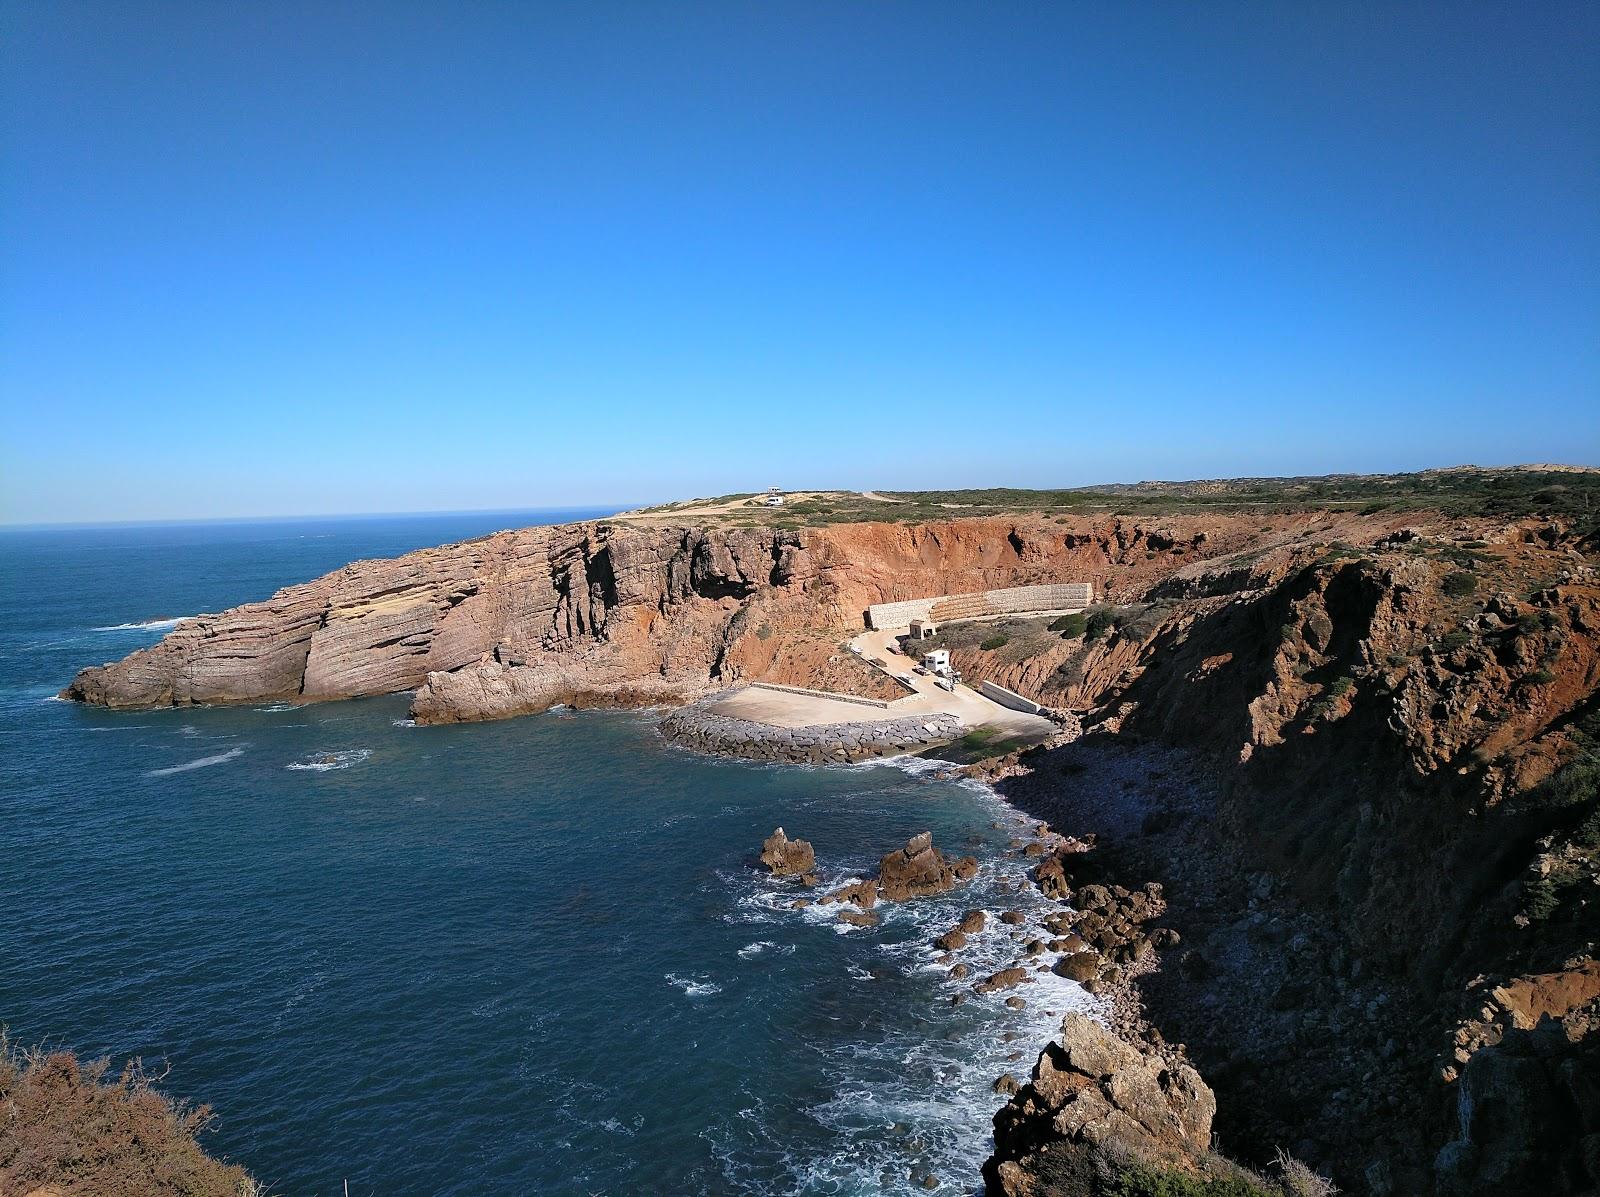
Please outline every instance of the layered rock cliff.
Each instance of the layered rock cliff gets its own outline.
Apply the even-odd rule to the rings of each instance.
[[[82,670],[64,696],[116,708],[281,700],[309,701],[416,690],[415,716],[433,722],[503,717],[543,709],[556,702],[632,704],[687,698],[713,684],[748,678],[815,685],[830,647],[815,630],[860,629],[865,608],[874,602],[1050,580],[1091,580],[1114,591],[1153,583],[1197,551],[1246,544],[1254,533],[1191,518],[1150,523],[1114,518],[1060,525],[1034,517],[918,525],[866,524],[794,531],[770,529],[696,529],[600,522],[516,530],[385,560],[364,561],[229,611],[185,621],[158,644],[115,663]]]

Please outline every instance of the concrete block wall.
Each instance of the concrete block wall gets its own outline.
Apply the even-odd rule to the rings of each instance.
[[[1038,714],[1042,709],[1041,705],[1015,692],[986,680],[980,684],[979,690],[982,695],[1003,706],[1030,714]]]
[[[908,627],[913,619],[932,619],[936,622],[978,618],[994,615],[1046,610],[1077,609],[1089,606],[1093,601],[1093,585],[1089,583],[1058,583],[1035,585],[933,597],[872,605],[868,610],[869,622],[874,629]]]

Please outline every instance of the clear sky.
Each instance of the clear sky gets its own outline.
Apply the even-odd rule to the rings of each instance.
[[[1600,462],[1600,5],[1584,4],[1220,4],[404,2],[118,3],[10,0],[0,9],[3,135],[0,151],[0,522],[485,508],[643,501],[767,487],[1033,485],[1539,461]]]

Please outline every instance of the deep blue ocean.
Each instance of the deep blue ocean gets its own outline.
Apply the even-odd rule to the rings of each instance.
[[[487,725],[411,727],[404,696],[339,703],[110,713],[52,699],[81,665],[111,660],[160,637],[164,621],[253,600],[351,561],[589,512],[523,513],[0,532],[0,1018],[13,1038],[169,1068],[163,1088],[216,1108],[204,1143],[287,1197],[434,1194],[919,1193],[929,1172],[944,1193],[976,1192],[1001,1072],[1023,1074],[1067,1005],[1088,1000],[1072,983],[1047,976],[1023,990],[1030,1008],[1012,1012],[997,995],[950,1004],[956,991],[928,942],[970,906],[1044,912],[1038,895],[1009,893],[1025,866],[1005,845],[1026,823],[980,786],[940,779],[920,763],[804,769],[702,759],[660,742],[651,712],[553,713]],[[751,868],[761,841],[777,824],[814,842],[826,882],[861,874],[916,831],[984,861],[978,880],[953,895],[887,908],[883,927],[857,931],[788,905],[797,894]],[[995,927],[966,959],[999,968],[1019,954],[1010,928]]]

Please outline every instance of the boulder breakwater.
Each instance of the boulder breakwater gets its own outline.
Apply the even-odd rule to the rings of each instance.
[[[882,720],[785,727],[721,715],[708,708],[718,695],[709,700],[695,703],[670,713],[659,725],[662,735],[672,742],[706,753],[756,760],[809,764],[844,763],[920,751],[955,740],[962,732],[958,717],[945,713]]]

